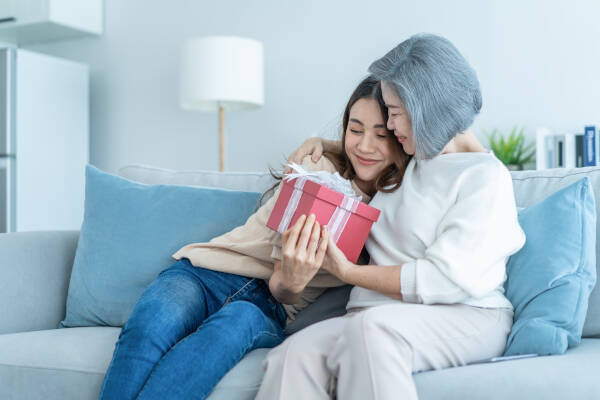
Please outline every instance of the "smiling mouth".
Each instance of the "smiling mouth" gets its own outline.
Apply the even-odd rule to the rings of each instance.
[[[358,156],[356,156],[358,161],[363,165],[373,165],[379,162],[379,160],[377,160],[365,159]]]
[[[398,142],[402,143],[403,142],[407,139],[407,137],[401,136],[397,136],[397,138]]]

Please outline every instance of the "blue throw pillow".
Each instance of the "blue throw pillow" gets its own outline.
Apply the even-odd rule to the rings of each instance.
[[[205,242],[244,223],[255,210],[260,194],[253,192],[245,192],[220,189],[167,185],[144,185],[105,173],[92,166],[86,166],[85,211],[68,292],[66,316],[59,327],[88,326],[122,326],[126,322],[135,303],[146,287],[165,269],[176,261],[170,256],[186,244],[197,242]]]
[[[588,307],[588,299],[596,281],[596,217],[594,196],[590,181],[587,177],[559,191],[537,204],[520,211],[519,221],[526,235],[526,242],[523,248],[509,259],[507,267],[506,295],[515,308],[514,322],[505,351],[505,356],[534,353],[541,355],[563,354],[567,349],[580,343],[582,330]]]

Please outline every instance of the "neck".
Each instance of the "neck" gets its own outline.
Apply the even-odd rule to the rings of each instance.
[[[371,197],[373,196],[375,192],[375,188],[373,183],[371,182],[366,182],[362,180],[361,180],[357,177],[355,177],[353,181],[358,187],[362,192]]]
[[[469,129],[462,133],[457,134],[444,148],[441,154],[451,153],[466,152],[488,152],[485,148],[478,140],[475,136],[473,132]]]

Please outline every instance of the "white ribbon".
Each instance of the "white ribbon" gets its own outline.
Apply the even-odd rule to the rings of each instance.
[[[308,171],[299,165],[292,163],[289,166],[297,173],[286,174],[285,180],[291,180],[296,179],[293,190],[279,225],[278,232],[282,233],[288,229],[292,218],[297,208],[302,195],[304,186],[307,180],[323,185],[344,195],[341,204],[336,206],[335,210],[327,223],[327,227],[333,239],[336,244],[346,226],[351,214],[355,212],[362,198],[356,195],[349,180],[343,178],[337,172],[333,174],[327,171]]]
[[[327,227],[331,235],[334,242],[337,243],[352,213],[356,211],[359,201],[355,199],[348,197],[344,197],[340,206],[336,206],[336,209],[330,218]]]
[[[303,178],[298,178],[294,184],[294,188],[283,215],[278,228],[278,232],[282,233],[287,229],[296,210],[303,192],[303,188],[305,183],[307,179]]]
[[[324,170],[316,171],[308,171],[301,166],[295,163],[291,163],[287,165],[295,171],[294,173],[287,174],[284,179],[287,180],[291,180],[297,178],[306,178],[306,179],[325,186],[344,195],[361,201],[362,200],[361,196],[356,195],[351,183],[350,180],[343,178],[338,172],[332,173]]]

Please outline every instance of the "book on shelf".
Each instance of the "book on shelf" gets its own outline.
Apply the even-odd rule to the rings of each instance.
[[[575,136],[575,166],[578,167],[583,167],[584,165],[584,135],[580,134],[576,135]]]
[[[598,148],[598,141],[599,143],[595,126],[590,125],[584,127],[584,166],[594,166],[599,165],[598,155],[599,157]]]
[[[591,126],[587,126],[584,133],[575,133],[557,134],[546,128],[538,128],[536,132],[536,169],[563,168],[573,168],[594,165],[600,165],[600,142],[595,127]]]

